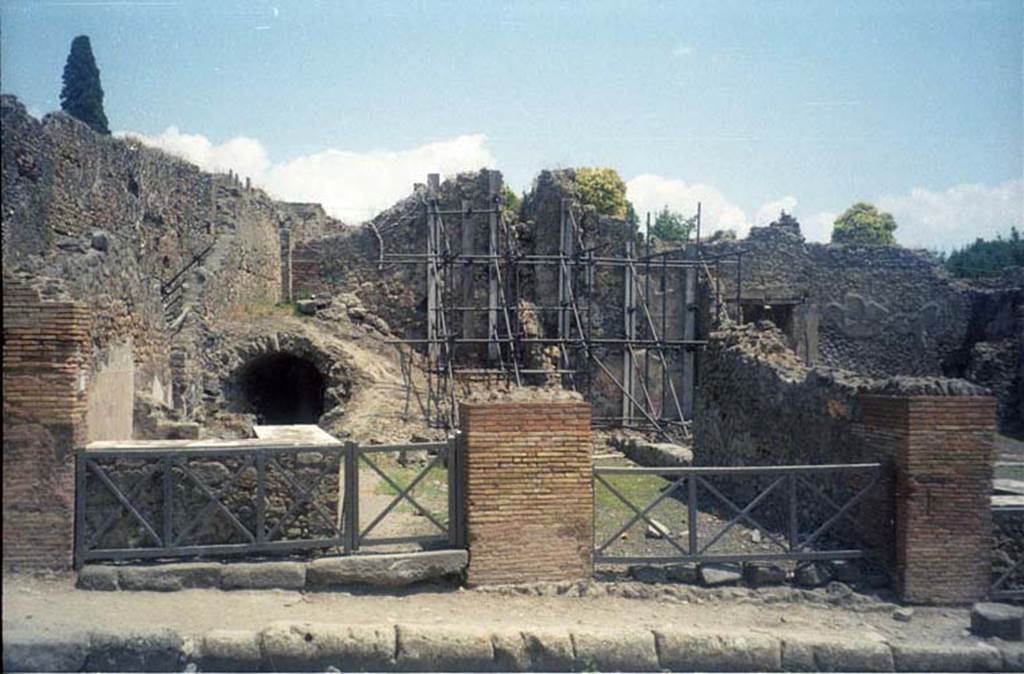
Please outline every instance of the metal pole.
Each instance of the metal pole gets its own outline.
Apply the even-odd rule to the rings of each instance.
[[[472,256],[474,252],[473,222],[469,215],[470,205],[469,201],[463,200],[461,211],[461,224],[462,252],[463,256]],[[473,287],[474,261],[472,257],[467,257],[463,260],[462,281],[462,303],[465,308],[473,305]],[[475,332],[473,323],[475,317],[472,312],[464,311],[462,315],[462,337],[473,337]]]
[[[488,361],[494,363],[498,358],[499,346],[497,342],[498,316],[497,312],[498,304],[498,214],[497,210],[501,188],[501,174],[497,171],[488,171],[489,217],[489,227],[488,254],[494,257],[493,264],[488,266],[488,335],[494,339],[488,346]]]
[[[635,292],[632,265],[627,265],[624,269],[624,304],[623,311],[625,340],[622,351],[623,390],[624,394],[622,402],[622,424],[627,424],[631,421],[633,414],[631,402],[635,391],[635,365],[633,359],[633,346],[631,341],[635,339]],[[625,256],[628,261],[632,259],[633,240],[627,240],[625,244]]]
[[[646,310],[649,305],[650,299],[650,275],[651,269],[650,260],[651,246],[650,223],[650,213],[646,213],[646,227],[645,242],[646,246],[645,255],[645,280],[644,295],[642,299]],[[644,351],[644,360],[643,383],[644,390],[647,391],[650,385],[649,376],[650,348],[646,347]],[[663,407],[656,415],[653,407],[649,412],[654,416],[660,417],[663,413]],[[649,338],[654,339],[653,334]]]

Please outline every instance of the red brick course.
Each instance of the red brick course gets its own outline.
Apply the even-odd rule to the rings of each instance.
[[[73,554],[74,470],[73,449],[85,441],[86,390],[85,383],[91,346],[89,310],[78,302],[43,300],[35,289],[6,278],[3,291],[3,569],[28,568],[69,569]]]
[[[593,571],[593,507],[590,408],[585,403],[560,401],[540,403],[463,403],[460,410],[463,434],[466,520],[469,560],[467,582],[472,585],[589,579]]]
[[[895,565],[898,586],[904,600],[915,603],[966,603],[985,596],[989,581],[992,532],[990,501],[994,457],[995,399],[990,397],[891,396],[863,396],[861,402],[867,434],[865,440],[879,447],[879,454],[893,457],[896,476],[895,507]]]

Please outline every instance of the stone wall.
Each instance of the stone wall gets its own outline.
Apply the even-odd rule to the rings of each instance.
[[[805,365],[788,347],[785,335],[768,321],[742,325],[727,322],[711,334],[703,360],[695,410],[695,465],[756,465],[820,463],[851,463],[881,460],[876,446],[864,442],[860,396],[872,394],[967,396],[987,395],[987,390],[969,382],[957,379],[900,377],[874,378],[835,368]]]
[[[805,242],[797,228],[777,225],[752,229],[747,240],[722,240],[705,246],[704,251],[711,254],[743,252],[740,274],[743,320],[772,319],[786,334],[786,344],[808,364],[844,369],[872,377],[913,376],[965,378],[992,389],[1000,400],[1000,417],[1006,429],[1015,428],[1024,418],[1020,416],[1022,378],[1020,371],[1024,350],[1018,336],[1024,328],[1021,306],[1024,302],[1024,279],[1010,275],[996,288],[981,288],[950,278],[930,254],[894,246],[823,244]],[[720,275],[721,288],[733,319],[737,275],[730,265]]]
[[[510,401],[463,403],[460,414],[463,426],[466,529],[470,559],[466,579],[471,585],[586,579],[592,575],[593,513],[589,406],[578,401],[551,401],[541,402]]]
[[[82,303],[71,301],[53,284],[39,288],[14,278],[5,278],[3,293],[3,521],[4,569],[67,569],[72,565],[73,507],[75,488],[73,450],[86,439],[86,385],[91,348],[89,311]]]
[[[397,334],[413,339],[426,338],[426,262],[412,264],[380,263],[382,251],[389,255],[424,255],[427,251],[427,194],[425,185],[416,184],[412,195],[383,212],[361,227],[302,242],[294,242],[292,256],[292,285],[294,298],[351,293],[387,323]],[[486,210],[492,206],[489,200],[489,170],[457,175],[440,183],[438,195],[438,209],[447,232],[452,254],[456,255],[467,249],[479,254],[486,253],[489,233]],[[487,289],[486,272],[482,265],[477,265],[468,283],[463,269],[453,269],[449,296],[461,305],[467,299],[476,306],[486,306]],[[486,314],[481,312],[466,326],[460,314],[451,329],[462,332],[468,327],[471,335],[486,335]],[[463,356],[481,358],[487,349],[460,345]],[[469,296],[464,295],[463,287],[472,288]],[[497,183],[501,194],[500,173]]]
[[[95,134],[85,125],[59,112],[36,121],[14,97],[1,97],[2,133],[4,272],[62,279],[70,296],[85,303],[92,310],[94,359],[100,362],[109,357],[108,349],[119,344],[133,344],[135,391],[187,414],[199,407],[201,392],[194,384],[201,365],[194,356],[203,349],[206,324],[221,317],[245,312],[249,306],[277,303],[281,297],[281,226],[287,226],[300,238],[311,237],[340,226],[315,206],[277,203],[261,191],[244,186],[235,175],[205,173],[193,165],[133,141]],[[183,282],[180,301],[165,310],[160,285],[177,279]]]

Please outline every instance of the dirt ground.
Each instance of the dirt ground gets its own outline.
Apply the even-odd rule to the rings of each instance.
[[[749,632],[792,637],[827,637],[857,641],[946,643],[974,641],[967,633],[970,612],[962,608],[916,608],[910,622],[900,622],[891,617],[895,606],[877,599],[860,598],[854,605],[836,606],[808,602],[808,594],[782,590],[673,588],[625,583],[591,585],[584,596],[545,596],[523,595],[521,590],[469,590],[446,587],[431,587],[402,592],[355,594],[340,592],[306,593],[277,590],[251,591],[187,590],[168,593],[87,591],[74,589],[72,577],[41,578],[9,575],[3,578],[3,632],[42,635],[94,630],[126,632],[170,627],[182,635],[200,636],[212,629],[260,629],[273,622],[283,620],[339,624],[463,625],[488,628],[662,628],[670,626],[704,632],[740,633]],[[805,600],[771,602],[784,595],[804,594]],[[628,598],[629,593],[646,598]]]

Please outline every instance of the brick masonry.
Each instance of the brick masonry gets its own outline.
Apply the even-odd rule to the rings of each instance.
[[[880,454],[891,456],[895,467],[895,568],[898,587],[905,602],[935,604],[971,602],[984,596],[988,589],[992,543],[990,499],[994,456],[995,398],[978,396],[870,396],[860,397],[867,442],[877,445]]]
[[[66,569],[72,565],[73,542],[74,474],[73,449],[85,441],[87,402],[88,357],[91,353],[89,310],[79,302],[44,299],[36,289],[7,278],[3,290],[3,526],[3,569],[30,568]]]
[[[588,579],[593,573],[593,503],[589,405],[579,402],[554,401],[541,403],[463,403],[460,407],[465,455],[465,506],[469,561],[466,583],[473,585]]]

